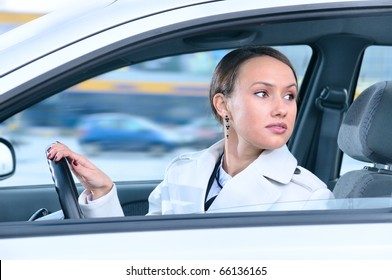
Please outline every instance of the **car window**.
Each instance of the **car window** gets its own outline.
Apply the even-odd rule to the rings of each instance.
[[[142,180],[161,180],[167,165],[174,157],[184,152],[206,148],[223,137],[222,127],[212,116],[208,99],[208,90],[213,71],[217,63],[229,50],[215,50],[167,57],[149,61],[115,70],[77,84],[19,113],[1,124],[0,131],[2,136],[11,140],[16,147],[17,167],[15,175],[8,179],[0,182],[0,186],[17,186],[53,183],[50,175],[45,157],[45,148],[55,141],[61,141],[77,152],[86,155],[115,181]],[[291,60],[297,72],[300,84],[311,57],[311,48],[307,46],[278,46]]]
[[[355,98],[364,90],[368,87],[378,82],[392,80],[392,48],[385,46],[371,46],[366,49],[363,59],[355,93]],[[369,166],[371,163],[363,162],[359,161],[352,158],[345,154],[343,154],[342,164],[341,166],[340,175],[348,172],[348,171],[361,169],[365,166]]]

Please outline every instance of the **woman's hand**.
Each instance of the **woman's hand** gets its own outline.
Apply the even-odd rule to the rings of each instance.
[[[83,156],[72,151],[65,145],[59,142],[56,142],[49,147],[47,151],[47,158],[58,162],[62,158],[67,158],[71,170],[85,188],[90,191],[93,199],[97,199],[107,194],[111,190],[113,183],[111,179],[103,172],[93,164],[89,160]]]

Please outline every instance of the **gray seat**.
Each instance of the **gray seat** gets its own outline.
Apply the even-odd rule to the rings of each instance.
[[[391,197],[392,191],[392,173],[391,169],[392,159],[392,81],[384,81],[373,85],[362,92],[349,108],[339,131],[338,138],[338,144],[340,149],[349,156],[358,160],[373,163],[369,166],[365,166],[362,170],[351,171],[343,174],[337,182],[333,191],[336,198],[386,197]]]

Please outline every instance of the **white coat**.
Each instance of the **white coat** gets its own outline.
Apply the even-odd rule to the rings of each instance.
[[[248,167],[228,181],[210,207],[207,212],[248,211],[287,210],[320,209],[328,208],[328,200],[334,197],[332,192],[328,190],[327,186],[313,174],[304,168],[297,166],[297,161],[285,145],[277,150],[266,150],[252,163]],[[209,148],[199,152],[184,154],[174,159],[168,167],[164,179],[151,194],[149,198],[149,214],[170,214],[203,213],[208,183],[215,165],[223,151],[224,141],[222,140]]]
[[[329,201],[333,196],[324,183],[313,174],[304,168],[297,166],[297,161],[285,145],[277,150],[266,150],[252,163],[248,167],[228,181],[210,207],[207,212],[254,211],[320,209],[327,209]],[[216,163],[223,152],[224,144],[223,140],[205,150],[181,155],[173,160],[166,169],[165,178],[153,191],[149,197],[149,214],[154,215],[196,213],[203,213],[208,183]],[[83,212],[86,217],[122,216],[123,214],[115,186],[111,192],[98,200],[88,201],[88,192],[84,191],[78,199]]]

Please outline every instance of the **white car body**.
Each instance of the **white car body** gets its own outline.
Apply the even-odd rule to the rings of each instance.
[[[295,212],[244,213],[157,217],[120,218],[79,221],[70,220],[37,222],[28,226],[33,228],[27,233],[22,232],[26,225],[22,223],[9,223],[0,238],[0,259],[199,259],[291,259],[304,260],[349,259],[353,260],[376,259],[392,259],[392,214],[383,212],[378,216],[364,211],[341,213],[337,210],[326,211],[315,211],[311,213]],[[371,5],[361,1],[302,1],[298,0],[276,1],[235,0],[202,2],[194,0],[148,1],[97,0],[85,2],[81,1],[80,6],[54,12],[0,36],[0,109],[5,111],[23,99],[25,90],[35,87],[66,72],[76,64],[80,65],[98,57],[96,53],[106,54],[113,45],[128,45],[134,41],[135,48],[140,48],[145,40],[150,41],[161,34],[168,34],[189,26],[224,21],[241,13],[259,15],[272,16],[276,13],[310,10],[321,10],[331,4],[348,7]],[[21,234],[12,237],[12,232],[20,230]],[[47,233],[45,225],[51,228]]]

